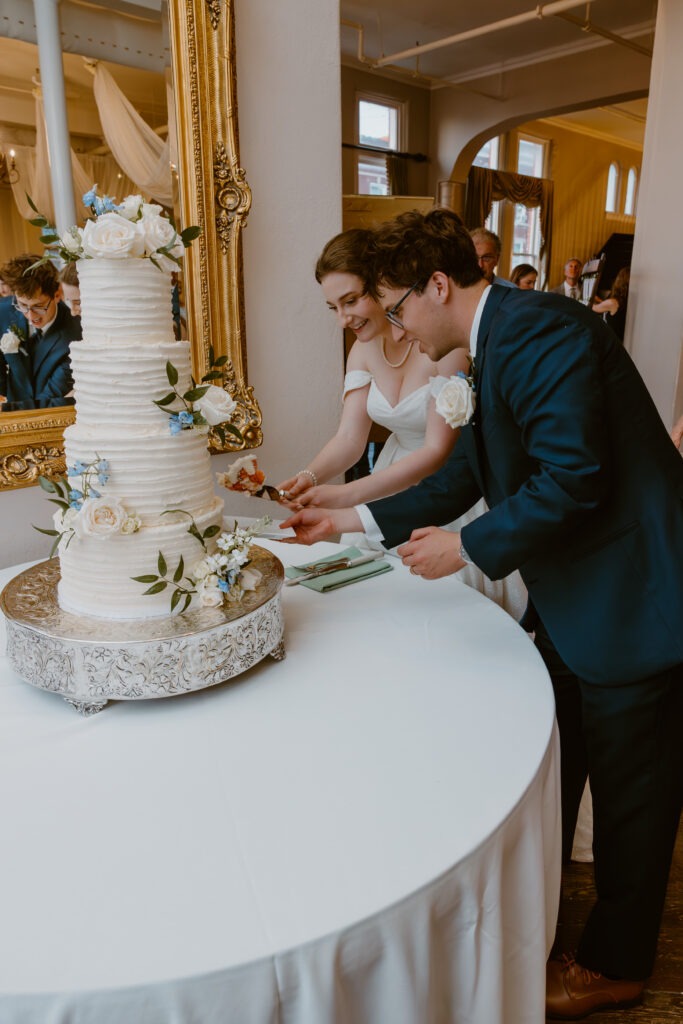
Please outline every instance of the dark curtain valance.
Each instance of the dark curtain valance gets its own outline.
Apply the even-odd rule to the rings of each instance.
[[[540,206],[541,258],[546,258],[546,267],[550,262],[552,232],[554,183],[547,179],[533,177],[479,167],[471,167],[468,177],[465,216],[467,226],[471,229],[482,226],[490,213],[494,201],[508,198],[511,202],[529,207]]]

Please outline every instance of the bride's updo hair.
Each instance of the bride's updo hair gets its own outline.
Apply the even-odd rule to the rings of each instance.
[[[373,282],[374,274],[374,232],[366,229],[357,228],[345,231],[332,238],[325,246],[316,264],[315,271],[316,281],[320,284],[325,276],[333,272],[354,274],[363,282],[364,290],[376,299],[377,295]]]

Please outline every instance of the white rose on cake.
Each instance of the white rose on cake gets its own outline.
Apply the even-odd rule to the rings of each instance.
[[[4,354],[13,354],[18,352],[21,343],[21,339],[14,331],[9,330],[4,333],[0,339],[0,350]]]
[[[117,205],[117,211],[121,216],[130,221],[136,221],[140,218],[143,205],[143,197],[138,194],[133,194],[124,198],[121,203]]]
[[[80,228],[76,226],[72,226],[64,232],[60,240],[60,244],[65,253],[74,259],[78,259],[82,252],[82,233]]]
[[[215,426],[229,420],[236,408],[236,402],[226,391],[215,385],[210,385],[204,395],[193,404],[200,412],[209,425]]]
[[[78,521],[79,531],[82,536],[88,536],[100,538],[106,538],[121,532],[124,523],[128,517],[128,513],[118,499],[111,500],[106,498],[87,498],[81,507]]]
[[[262,574],[259,570],[247,568],[242,568],[238,578],[239,584],[244,591],[253,591],[257,588],[262,579]]]
[[[468,423],[474,413],[475,405],[475,395],[470,381],[464,374],[451,377],[441,386],[436,396],[436,410],[451,428],[456,429]]]
[[[95,258],[113,258],[143,257],[145,249],[145,237],[140,222],[132,222],[119,214],[113,212],[100,215],[97,220],[87,220],[82,235],[83,255]]]
[[[215,574],[211,574],[200,581],[197,585],[197,593],[201,605],[207,607],[219,607],[223,602],[224,594],[218,587],[218,578]]]
[[[143,215],[142,220],[139,222],[144,233],[146,255],[152,256],[162,269],[170,272],[178,269],[178,264],[175,260],[181,258],[184,252],[184,246],[180,237],[169,220],[157,214],[147,216]],[[166,253],[158,251],[166,248]]]

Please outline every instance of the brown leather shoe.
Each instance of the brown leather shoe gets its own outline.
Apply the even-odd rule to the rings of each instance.
[[[599,973],[584,968],[571,957],[564,955],[562,959],[548,961],[546,972],[546,1017],[551,1020],[579,1020],[596,1011],[628,1008],[641,1002],[644,988],[644,981],[612,980]]]

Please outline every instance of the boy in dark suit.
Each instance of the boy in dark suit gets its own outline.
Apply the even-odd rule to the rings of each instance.
[[[683,464],[637,371],[612,332],[587,309],[562,297],[490,286],[482,279],[468,234],[455,214],[437,209],[426,215],[408,213],[376,230],[377,276],[381,298],[397,340],[414,341],[434,360],[456,347],[471,347],[476,407],[446,465],[410,490],[352,510],[305,509],[286,521],[306,543],[360,528],[389,547],[411,538],[398,550],[413,573],[429,579],[454,573],[472,560],[493,580],[519,568],[531,597],[523,625],[534,633],[553,683],[561,739],[563,847],[568,858],[583,784],[589,773],[594,805],[594,854],[597,897],[575,956],[548,962],[546,1009],[550,1019],[577,1019],[600,1009],[624,1007],[639,1001],[652,966],[680,810],[683,769]],[[436,528],[465,513],[483,493],[491,510],[455,534]]]
[[[61,300],[62,292],[56,269],[51,262],[40,263],[41,257],[34,254],[26,254],[12,259],[0,269],[0,276],[14,289],[12,312],[0,310],[7,323],[2,324],[0,375],[0,392],[7,400],[0,408],[5,411],[53,407],[73,404],[71,393],[73,386],[69,356],[70,343],[81,338],[80,322]]]

